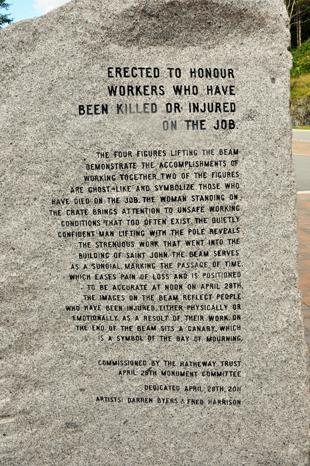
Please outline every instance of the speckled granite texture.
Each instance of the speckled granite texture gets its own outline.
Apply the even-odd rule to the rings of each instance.
[[[309,391],[297,269],[296,190],[291,152],[291,132],[289,108],[289,73],[291,62],[286,12],[282,0],[166,0],[140,1],[74,0],[42,17],[14,24],[0,31],[1,258],[1,466],[308,466]]]

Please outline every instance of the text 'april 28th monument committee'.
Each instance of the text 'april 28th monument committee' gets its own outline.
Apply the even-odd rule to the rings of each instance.
[[[289,66],[287,15],[282,1],[229,0],[134,1],[74,0],[44,16],[9,26],[0,32],[0,84],[2,212],[3,303],[1,313],[3,374],[2,381],[3,414],[0,419],[4,451],[1,459],[6,466],[77,466],[148,465],[203,466],[308,465],[308,383],[297,271],[296,190],[291,151],[289,104]]]

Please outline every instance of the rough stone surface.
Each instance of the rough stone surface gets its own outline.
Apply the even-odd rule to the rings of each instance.
[[[308,466],[309,411],[305,345],[297,271],[296,190],[291,152],[291,132],[289,106],[289,71],[291,62],[285,9],[282,0],[144,1],[74,0],[42,17],[9,26],[0,32],[0,130],[2,201],[1,229],[2,287],[1,322],[1,403],[0,428],[3,447],[0,462],[6,466],[134,466],[141,465],[206,466]],[[130,67],[159,68],[159,78],[108,77],[108,67]],[[108,86],[162,86],[166,95],[139,95],[109,96]],[[190,78],[189,69],[233,69],[233,77]],[[79,115],[79,106],[98,104],[108,105],[108,114]],[[218,103],[218,112],[189,112],[189,103]],[[198,95],[175,95],[172,87],[177,85],[198,87]],[[91,169],[90,164],[137,163],[132,167]],[[105,366],[102,361],[141,361],[142,366]],[[131,104],[131,111],[158,112],[117,114],[117,104]],[[186,184],[193,188],[160,192],[158,186]],[[126,269],[125,264],[154,264],[155,269]],[[214,129],[218,120],[233,121],[230,129]],[[87,181],[84,176],[116,175],[114,179]],[[104,316],[107,320],[79,321],[76,316]],[[168,68],[181,68],[182,78],[170,78]],[[123,177],[149,173],[151,178],[126,181]],[[177,129],[164,131],[162,122],[177,122]],[[222,113],[226,102],[235,104],[235,112]],[[123,285],[141,286],[139,291],[122,290]],[[133,152],[131,157],[121,158],[113,152]],[[137,214],[132,208],[161,210]],[[137,326],[156,325],[156,329],[137,330]],[[210,375],[224,370],[235,372],[231,375]],[[167,196],[182,196],[178,201],[160,199]],[[223,196],[224,200],[210,201],[212,195]],[[121,341],[132,334],[138,341]],[[172,374],[185,369],[189,372],[183,376]],[[212,215],[210,205],[222,210]],[[166,113],[167,103],[177,112]],[[88,189],[95,186],[102,192],[92,193]],[[100,225],[82,224],[100,220]],[[112,243],[125,241],[124,248]],[[145,156],[136,151],[153,151]],[[70,274],[82,277],[70,281]],[[102,324],[105,330],[91,329]],[[222,274],[235,273],[233,279]],[[220,325],[232,326],[222,331]]]
[[[308,97],[303,97],[305,98],[296,99],[292,102],[290,106],[292,122],[292,126],[298,127],[299,126],[306,126],[310,125],[310,98]]]

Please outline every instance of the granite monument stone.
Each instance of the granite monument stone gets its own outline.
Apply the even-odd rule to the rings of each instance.
[[[286,11],[282,0],[92,0],[74,0],[42,17],[14,24],[0,31],[0,129],[2,203],[1,230],[2,283],[1,332],[1,464],[8,466],[259,466],[308,466],[309,393],[297,271],[296,188],[291,152],[291,128],[289,109],[289,72],[291,65]]]

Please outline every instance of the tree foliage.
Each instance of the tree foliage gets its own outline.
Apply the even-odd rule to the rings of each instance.
[[[8,17],[10,16],[7,14],[1,14],[0,12],[0,29],[1,29],[3,24],[9,24],[14,20]],[[6,10],[8,9],[10,5],[5,2],[5,0],[0,0],[0,9],[4,9]]]
[[[304,23],[310,20],[310,0],[284,0],[287,11],[289,18],[289,27],[291,34],[292,38],[292,42],[295,42],[295,38],[294,36],[296,33],[296,41],[297,47],[301,47],[302,37],[302,33],[303,23]]]
[[[291,71],[291,77],[297,77],[301,75],[308,74],[310,73],[310,38],[304,42],[302,44],[299,48],[291,49],[291,51],[293,58],[293,67]]]
[[[298,21],[298,17],[306,15],[310,13],[310,0],[284,0],[284,1],[287,11],[289,18],[289,29],[291,30],[292,25],[297,23]]]

